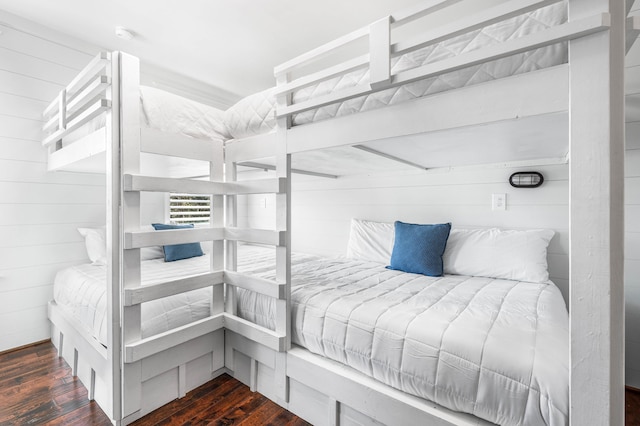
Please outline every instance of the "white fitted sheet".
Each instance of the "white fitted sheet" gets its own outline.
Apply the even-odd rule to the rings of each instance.
[[[369,110],[453,89],[558,65],[567,61],[567,44],[557,44],[456,71],[338,103],[294,115],[292,124],[297,125]],[[392,74],[418,67],[484,47],[520,37],[562,24],[567,21],[566,2],[561,2],[454,38],[392,59],[391,64]],[[226,111],[225,120],[229,133],[237,139],[271,131],[275,126],[275,101],[272,88],[243,99]],[[292,104],[369,83],[369,69],[360,69],[296,91],[293,95]]]
[[[436,278],[385,269],[383,264],[342,258],[333,259],[296,255],[292,268],[292,341],[314,353],[345,364],[390,386],[437,403],[454,410],[470,413],[492,422],[505,425],[568,425],[568,367],[569,357],[568,316],[563,298],[554,283],[533,283],[453,275]],[[274,329],[274,304],[272,299],[246,291],[239,291],[238,312],[242,317]],[[239,270],[274,280],[273,252],[248,247],[239,260]]]

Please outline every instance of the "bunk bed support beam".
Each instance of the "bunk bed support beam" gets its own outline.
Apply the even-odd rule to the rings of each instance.
[[[122,399],[121,353],[120,302],[121,259],[120,254],[120,207],[121,201],[120,178],[120,116],[119,112],[120,98],[120,52],[112,52],[110,58],[111,66],[107,69],[111,77],[112,84],[106,95],[113,108],[108,110],[106,115],[105,138],[107,146],[106,153],[106,222],[111,225],[106,227],[107,281],[107,347],[107,376],[110,383],[107,407],[107,414],[118,424],[122,418]],[[94,388],[95,379],[92,373],[91,382],[91,387]],[[100,59],[92,61],[88,68],[95,62],[100,61]]]
[[[611,18],[611,30],[570,41],[570,153],[570,331],[571,343],[570,398],[570,418],[573,425],[593,424],[608,425],[624,425],[624,287],[623,283],[624,241],[624,98],[625,12],[624,3],[617,0],[569,0],[570,22],[597,13],[607,13]]]
[[[131,55],[120,53],[120,92],[121,100],[119,112],[121,117],[120,136],[121,173],[120,186],[122,204],[121,208],[122,222],[120,228],[113,227],[114,233],[117,229],[121,237],[126,233],[140,228],[140,191],[125,191],[125,174],[136,174],[140,172],[140,101],[139,60]],[[123,410],[122,417],[124,418],[140,411],[142,406],[142,370],[141,361],[130,363],[123,363],[121,369],[123,386],[122,390]],[[121,322],[122,334],[122,343],[125,349],[131,344],[140,341],[142,337],[141,322],[141,304],[128,306],[123,306]],[[141,283],[140,249],[135,248],[122,251],[122,260],[123,264],[120,290],[140,288]]]

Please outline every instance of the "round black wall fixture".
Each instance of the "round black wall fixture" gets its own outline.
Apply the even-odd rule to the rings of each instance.
[[[544,183],[544,178],[542,174],[538,172],[532,171],[525,172],[516,172],[511,175],[509,179],[509,182],[512,187],[519,188],[535,188],[540,186]]]

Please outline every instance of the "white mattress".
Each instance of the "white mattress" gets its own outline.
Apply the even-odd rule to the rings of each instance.
[[[226,140],[230,138],[224,119],[224,111],[156,88],[140,86],[141,124],[145,127],[156,129],[168,133],[179,133],[196,138]],[[105,126],[106,116],[102,114],[89,122],[81,128],[64,138],[63,143],[71,143],[88,135]]]
[[[106,291],[106,265],[82,264],[60,270],[55,277],[53,293],[55,302],[90,334],[106,347],[107,342]],[[142,306],[142,337],[148,337],[209,316],[211,305],[211,288],[205,288],[141,304]],[[177,278],[207,272],[209,268],[209,255],[173,262],[166,262],[162,259],[147,260],[142,262],[142,284],[146,285]]]
[[[516,55],[394,88],[297,114],[293,118],[293,124],[297,125],[358,112],[365,111],[452,89],[540,69],[567,62],[567,44],[558,44]],[[562,2],[454,38],[392,59],[391,70],[393,74],[464,53],[540,31],[567,21],[566,4]],[[237,139],[268,132],[275,127],[275,101],[272,88],[243,99],[227,110],[225,114],[226,125],[231,136]],[[361,69],[299,90],[293,94],[293,104],[363,84],[369,84],[369,69]]]
[[[311,256],[297,255],[292,262],[292,341],[312,352],[345,364],[390,386],[458,411],[467,412],[501,425],[568,425],[568,371],[569,353],[568,316],[562,296],[554,283],[532,283],[452,275],[436,278],[385,269],[383,264],[345,259],[327,259]],[[247,291],[239,291],[239,315],[273,329],[273,300]],[[251,253],[239,259],[239,270],[273,279],[273,253],[249,247]]]

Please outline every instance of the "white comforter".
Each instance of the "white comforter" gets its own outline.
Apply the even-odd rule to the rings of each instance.
[[[90,334],[106,347],[107,342],[106,289],[106,265],[81,264],[64,269],[58,272],[55,278],[53,292],[56,303],[69,314]],[[142,320],[141,329],[143,338],[154,335],[209,316],[211,304],[211,288],[206,288],[160,299],[142,304],[141,312]],[[147,285],[178,278],[207,272],[209,268],[209,256],[202,256],[175,262],[166,262],[162,259],[147,260],[142,262],[142,284]]]
[[[292,316],[293,342],[315,353],[345,364],[397,389],[428,399],[451,409],[469,413],[501,425],[568,425],[568,363],[569,359],[568,316],[561,294],[553,283],[532,283],[452,275],[435,278],[389,270],[380,264],[346,259],[325,259],[312,256],[296,256],[292,269]],[[239,300],[239,315],[274,329],[272,299],[241,290]],[[272,254],[256,251],[240,262],[240,269],[272,279]]]
[[[512,56],[390,89],[294,115],[292,124],[296,125],[373,109],[440,92],[557,65],[567,61],[567,44],[559,44]],[[414,68],[536,32],[564,23],[567,19],[566,4],[561,2],[454,38],[392,59],[391,66],[392,74]],[[268,132],[275,127],[275,101],[272,88],[243,99],[227,110],[224,117],[229,134],[236,139]],[[331,93],[369,83],[369,69],[360,69],[296,91],[293,95],[294,104]]]

